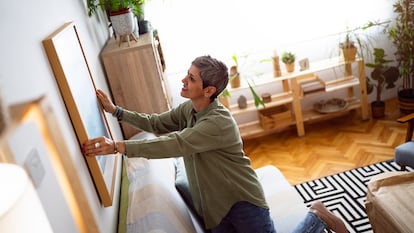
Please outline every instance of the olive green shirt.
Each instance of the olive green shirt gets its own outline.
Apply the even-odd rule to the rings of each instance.
[[[145,114],[124,110],[122,120],[142,130],[163,135],[154,139],[134,140],[126,140],[126,156],[131,157],[144,157],[150,159],[154,159],[183,156],[191,195],[196,210],[203,217],[207,230],[217,226],[235,203],[241,201],[246,201],[261,207],[268,208],[262,188],[255,172],[251,167],[249,158],[245,156],[242,142],[238,128],[231,114],[225,107],[215,100],[207,108],[198,113],[193,110],[192,102],[188,101],[169,111],[159,114]]]

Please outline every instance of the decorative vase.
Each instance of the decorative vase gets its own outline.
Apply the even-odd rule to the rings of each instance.
[[[288,63],[285,64],[286,70],[286,71],[290,73],[293,72],[294,72],[295,66],[295,64],[294,63],[286,64]]]
[[[230,84],[232,88],[236,88],[240,87],[240,75],[237,69],[237,66],[232,66],[230,69]]]
[[[273,61],[272,59],[273,67],[273,73],[274,77],[278,77],[282,76],[282,73],[280,67],[280,63],[279,56],[276,56],[272,57]]]
[[[146,33],[150,31],[151,26],[149,21],[145,20],[138,20],[139,34],[141,35]]]

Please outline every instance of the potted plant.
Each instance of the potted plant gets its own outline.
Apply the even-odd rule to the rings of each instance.
[[[236,88],[240,87],[241,83],[241,81],[240,74],[238,70],[239,65],[239,61],[238,57],[236,53],[232,54],[232,59],[234,63],[234,65],[230,67],[229,77],[229,81],[231,88]],[[264,103],[262,100],[255,91],[253,87],[248,80],[247,83],[252,94],[254,101],[254,103],[257,108],[261,105],[265,107]],[[228,89],[225,89],[220,95],[220,100],[224,106],[228,105],[228,97],[231,97],[230,93]],[[248,56],[247,54],[242,57],[247,58]]]
[[[379,26],[386,26],[389,21],[377,22],[371,22],[371,21],[363,25],[351,29],[347,26],[345,33],[345,37],[344,41],[339,43],[340,51],[343,57],[345,62],[350,62],[355,61],[356,55],[365,60],[366,58],[372,50],[372,42],[373,38],[369,36],[369,34],[364,32],[368,29]]]
[[[371,102],[372,117],[377,118],[382,118],[385,114],[385,102],[381,100],[381,95],[384,88],[387,89],[395,88],[395,83],[399,77],[399,71],[397,67],[393,66],[388,66],[389,63],[394,61],[385,59],[386,55],[383,48],[375,48],[373,53],[374,57],[374,63],[367,63],[366,66],[372,68],[371,77],[367,83],[367,93],[370,94],[376,88],[376,97],[375,101]]]
[[[143,5],[145,2],[145,0],[87,0],[88,11],[88,15],[91,16],[96,13],[97,9],[100,8],[105,12],[114,30],[116,35],[124,36],[125,35],[130,35],[134,31],[137,26],[137,21],[134,21],[134,16],[141,20],[143,15]]]
[[[281,58],[283,63],[285,64],[287,72],[293,72],[294,70],[294,64],[296,57],[294,53],[288,51],[283,53]]]
[[[355,61],[355,58],[357,53],[357,49],[354,42],[350,40],[350,36],[348,32],[345,37],[345,41],[340,43],[339,48],[340,46],[341,52],[345,62],[350,62]]]
[[[412,0],[396,0],[393,6],[393,10],[396,16],[388,31],[389,37],[397,50],[394,52],[395,58],[398,63],[398,67],[400,72],[400,76],[403,80],[403,86],[398,92],[400,111],[405,114],[414,112],[414,4],[412,4]]]
[[[219,100],[223,105],[224,106],[229,109],[230,109],[230,106],[228,98],[232,96],[231,95],[228,89],[227,88],[222,91],[222,92],[219,96]]]
[[[241,81],[240,77],[240,73],[238,71],[238,59],[236,54],[233,54],[232,57],[233,62],[234,60],[234,65],[230,67],[230,84],[232,88],[236,88],[240,87]]]

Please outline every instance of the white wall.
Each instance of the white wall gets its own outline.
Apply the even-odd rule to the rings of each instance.
[[[0,58],[0,94],[8,105],[37,98],[42,95],[46,95],[56,114],[70,153],[64,156],[71,156],[78,170],[85,190],[96,220],[99,224],[102,232],[116,232],[118,214],[119,174],[117,177],[116,191],[113,207],[103,208],[97,195],[86,164],[79,147],[77,140],[46,55],[42,45],[42,40],[66,22],[73,21],[77,27],[93,75],[98,88],[108,90],[102,67],[99,58],[100,51],[107,39],[108,34],[104,18],[94,17],[90,18],[87,16],[86,1],[82,0],[44,0],[40,2],[29,0],[21,1],[7,1],[7,11],[4,7],[6,2],[2,0],[3,12],[0,16],[1,39],[0,50],[2,54]],[[64,232],[73,233],[73,220],[64,218],[53,218],[55,222],[51,222],[55,232]],[[118,139],[122,138],[118,123],[112,120],[110,124],[114,137]],[[57,216],[67,216],[62,213],[63,209],[55,208],[51,211],[47,211]],[[16,161],[25,161],[25,153],[17,155]],[[46,183],[45,191],[53,188],[52,183]],[[22,145],[27,142],[26,138],[21,138]],[[50,174],[49,169],[45,174]]]
[[[286,1],[264,0],[251,1],[245,0],[212,0],[208,1],[198,0],[151,0],[148,4],[146,17],[150,19],[154,27],[158,28],[166,58],[167,72],[179,77],[174,81],[181,85],[179,79],[185,74],[192,60],[198,56],[208,54],[225,61],[228,65],[232,64],[231,57],[234,53],[241,55],[248,54],[250,60],[242,68],[242,77],[253,75],[263,72],[271,72],[272,68],[271,63],[258,65],[260,59],[271,57],[275,49],[280,54],[285,51],[293,51],[297,56],[298,60],[305,57],[309,58],[311,62],[339,55],[338,44],[344,37],[347,26],[351,29],[364,25],[369,21],[384,21],[392,17],[392,8],[393,0],[350,0],[346,1],[340,0],[292,0]],[[374,40],[374,45],[383,47],[391,59],[393,50],[387,37],[379,30],[369,30]],[[396,90],[386,90],[383,94],[385,100],[396,96]],[[370,101],[374,98],[371,94]]]

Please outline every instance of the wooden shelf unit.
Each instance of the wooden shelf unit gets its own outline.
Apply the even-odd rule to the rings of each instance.
[[[292,123],[283,128],[292,126],[296,127],[298,136],[305,136],[304,122],[309,122],[330,119],[342,115],[351,110],[361,108],[362,121],[369,119],[368,97],[366,92],[365,65],[363,59],[357,59],[353,62],[347,63],[333,59],[324,61],[318,62],[311,64],[313,68],[308,70],[295,72],[286,74],[281,77],[266,80],[262,85],[278,82],[282,82],[283,91],[280,93],[273,93],[271,102],[264,104],[269,108],[285,104],[291,104],[291,108],[293,117]],[[303,110],[301,100],[307,97],[319,95],[345,89],[347,92],[345,99],[349,105],[345,109],[337,112],[329,113],[319,113],[313,109],[307,110]],[[343,66],[345,73],[343,77],[329,81],[322,81],[324,88],[308,94],[304,94],[300,83],[313,81],[318,79],[316,74],[319,72]],[[260,121],[254,120],[239,125],[241,136],[245,139],[262,136],[280,131],[285,129],[279,127],[272,129],[263,129],[260,125]],[[255,107],[253,100],[249,100],[247,108],[243,109],[239,109],[237,104],[230,105],[230,110],[234,117],[236,116],[263,109],[263,106]],[[352,63],[356,63],[358,69],[356,77],[352,73]],[[359,98],[357,98],[354,92],[354,86],[359,86]]]

